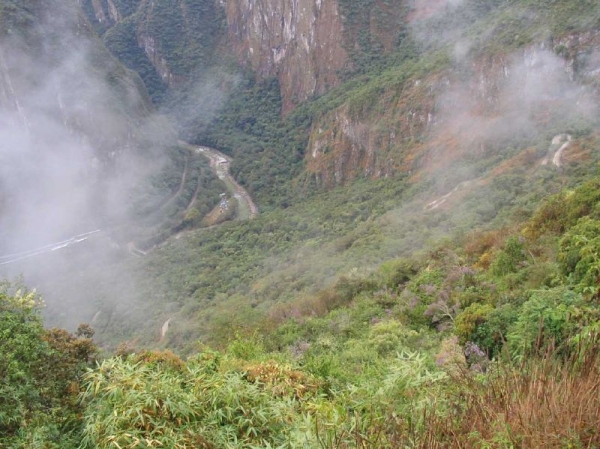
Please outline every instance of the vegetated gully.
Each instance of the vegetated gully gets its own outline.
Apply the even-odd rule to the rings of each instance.
[[[237,200],[238,204],[236,219],[241,220],[249,219],[255,217],[258,213],[258,208],[247,191],[233,178],[229,172],[231,158],[216,150],[208,147],[192,145],[182,141],[178,141],[180,146],[187,149],[194,154],[200,155],[209,159],[211,168],[213,171],[225,184],[229,194]],[[103,233],[103,230],[95,230],[84,233],[56,242],[22,252],[0,256],[0,265],[5,265],[13,263],[36,256],[76,245],[87,240],[92,237]],[[136,256],[144,256],[146,252],[139,250],[132,242],[127,245],[129,254]],[[174,201],[181,193],[187,170],[187,162],[182,177],[182,182],[179,189],[172,198],[167,201]],[[196,198],[195,194],[191,201],[190,206],[192,205]]]

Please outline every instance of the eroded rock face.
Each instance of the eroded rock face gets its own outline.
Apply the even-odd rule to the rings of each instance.
[[[313,126],[306,154],[307,170],[315,176],[318,183],[327,186],[343,184],[358,177],[381,178],[403,171],[409,172],[418,153],[417,143],[434,123],[436,95],[442,90],[447,80],[434,76],[425,80],[415,79],[407,83],[403,95],[398,96],[393,87],[377,100],[377,105],[372,105],[381,113],[370,110],[355,110],[346,104],[326,115]]]
[[[358,177],[380,178],[397,173],[440,173],[454,162],[490,155],[520,141],[525,142],[532,136],[543,134],[546,129],[558,129],[595,116],[600,75],[600,38],[596,33],[578,36],[568,36],[551,43],[539,43],[506,55],[494,55],[476,58],[462,68],[451,66],[419,78],[413,78],[400,85],[389,85],[383,92],[344,104],[320,118],[313,126],[306,154],[307,169],[321,185],[330,186],[347,183]]]
[[[115,23],[119,22],[121,19],[121,15],[118,9],[113,0],[107,0],[108,11],[111,18]]]
[[[217,8],[222,8],[205,0],[191,6],[183,0],[130,0],[126,2],[114,0],[80,0],[88,15],[88,19],[95,24],[96,30],[102,35],[112,34],[112,40],[122,47],[128,45],[141,48],[163,83],[169,87],[177,87],[186,82],[200,55],[204,56],[215,49],[206,49],[207,43],[202,40],[202,36],[213,36],[215,29],[206,29],[206,24],[216,22],[211,14]],[[200,18],[205,11],[210,12],[203,18],[205,22],[201,23]],[[133,34],[128,34],[125,30],[133,27]],[[208,43],[212,43],[211,38],[207,38]]]
[[[96,20],[101,26],[105,27],[109,27],[121,21],[122,17],[120,12],[113,0],[91,0],[91,4]]]
[[[101,30],[107,30],[120,22],[133,20],[137,44],[145,53],[164,83],[171,87],[176,87],[185,81],[189,72],[199,68],[195,64],[210,64],[210,53],[217,52],[220,59],[231,50],[242,64],[256,73],[259,79],[278,78],[283,102],[283,114],[290,112],[295,106],[340,84],[340,74],[356,68],[356,54],[363,52],[369,55],[377,51],[388,53],[394,51],[404,14],[401,2],[388,2],[381,0],[372,0],[372,6],[361,6],[359,14],[355,10],[357,5],[348,5],[337,0],[199,0],[193,5],[182,0],[140,0],[124,9],[122,2],[115,0],[79,0],[86,4],[89,18],[97,24]],[[189,63],[180,60],[182,55],[192,54]],[[219,36],[212,40],[209,36]]]
[[[101,0],[92,0],[92,2],[91,2],[95,15],[96,20],[101,24],[106,24],[107,22],[107,15],[102,3]]]
[[[338,72],[347,66],[349,59],[343,44],[342,18],[336,1],[326,0],[227,0],[224,4],[226,11],[230,37],[239,58],[248,64],[262,78],[277,76],[281,86],[283,102],[283,113],[288,112],[296,105],[316,94],[322,94],[329,88],[339,83]]]
[[[175,87],[182,84],[186,81],[186,77],[181,75],[177,75],[173,73],[161,49],[161,44],[159,39],[145,32],[140,32],[137,37],[138,45],[143,48],[146,55],[154,67],[157,73],[165,84],[170,87]]]

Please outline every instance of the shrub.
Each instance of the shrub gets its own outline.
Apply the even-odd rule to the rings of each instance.
[[[39,447],[57,449],[75,447],[80,429],[78,417],[82,409],[77,400],[80,377],[93,359],[97,350],[91,339],[93,332],[88,326],[79,327],[78,336],[59,329],[44,330],[39,311],[42,302],[35,292],[15,291],[9,284],[3,283],[0,287],[0,447],[22,448]]]
[[[535,291],[529,300],[525,302],[519,311],[517,320],[509,331],[507,340],[512,353],[518,357],[544,352],[552,347],[564,348],[570,337],[574,337],[587,320],[581,314],[581,309],[586,307],[586,303],[580,294],[562,287],[548,290]]]
[[[489,315],[494,309],[490,304],[478,304],[476,303],[469,306],[456,317],[454,331],[459,338],[460,343],[464,344],[468,341],[474,341],[475,334],[479,326],[485,323]]]
[[[562,273],[569,277],[570,282],[576,286],[579,291],[591,293],[597,297],[600,283],[600,221],[587,217],[583,217],[563,237],[559,242],[560,247],[558,259]]]
[[[525,260],[525,255],[522,241],[516,236],[512,236],[507,241],[504,246],[503,250],[498,253],[494,259],[490,267],[490,272],[496,276],[501,277],[517,271],[519,264]]]

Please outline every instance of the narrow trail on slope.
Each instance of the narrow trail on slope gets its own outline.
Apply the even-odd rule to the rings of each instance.
[[[559,134],[553,138],[547,154],[542,161],[540,165],[545,166],[550,162],[550,157],[552,157],[551,163],[555,166],[560,168],[562,164],[562,156],[564,152],[570,145],[572,141],[572,136],[568,134]]]
[[[449,197],[458,191],[468,187],[476,180],[468,180],[460,183],[452,190],[446,194],[426,204],[424,208],[425,211],[431,211],[436,209],[447,201]]]
[[[127,245],[128,253],[133,256],[138,257],[142,257],[148,254],[147,253],[147,252],[140,249],[136,247],[134,242],[129,242]]]
[[[550,163],[559,169],[562,165],[562,157],[565,151],[571,144],[573,140],[572,135],[564,133],[553,137],[551,144],[546,155],[539,165],[545,166]],[[465,181],[458,184],[454,189],[442,196],[428,203],[424,207],[424,211],[431,211],[437,209],[442,205],[454,194],[460,190],[468,187],[481,178]]]
[[[173,318],[170,318],[162,325],[161,330],[161,339],[162,341],[165,337],[169,329],[169,325],[172,319]]]
[[[164,210],[175,201],[177,200],[183,191],[187,178],[188,174],[189,162],[189,155],[185,161],[184,169],[182,175],[179,187],[175,194],[161,206],[159,210]]]
[[[187,214],[192,208],[196,202],[198,195],[198,194],[201,189],[201,184],[200,175],[199,177],[198,175],[196,188],[193,195],[188,204],[183,214]]]

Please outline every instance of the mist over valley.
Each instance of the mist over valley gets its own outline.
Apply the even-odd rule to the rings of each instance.
[[[600,6],[589,0],[358,0],[0,0],[0,277],[0,447],[20,448],[415,447],[596,447],[599,401],[597,348],[599,318]]]

